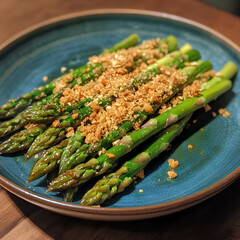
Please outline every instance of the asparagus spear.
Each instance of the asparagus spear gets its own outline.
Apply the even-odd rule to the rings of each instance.
[[[183,120],[176,123],[167,128],[161,133],[156,141],[149,147],[143,152],[139,154],[135,157],[129,161],[126,161],[121,168],[120,168],[115,172],[108,175],[99,180],[94,186],[93,188],[86,192],[81,201],[81,205],[86,205],[88,206],[101,204],[105,201],[110,198],[117,193],[123,192],[125,188],[130,185],[133,180],[134,175],[145,167],[149,162],[157,156],[168,147],[169,143],[178,135],[180,134],[191,115],[187,115]],[[220,71],[225,77],[230,78],[237,72],[236,66],[231,63],[227,63],[224,68]],[[222,78],[215,78],[214,81],[202,84],[202,90],[212,87],[218,82],[222,81]]]
[[[141,169],[145,168],[148,163],[156,157],[162,152],[165,151],[174,138],[175,138],[181,133],[191,116],[191,114],[183,119],[176,123],[168,127],[162,132],[158,136],[156,141],[152,144],[144,151],[139,154],[130,160],[125,162],[117,171],[106,176],[99,180],[91,189],[86,192],[81,200],[80,204],[89,206],[94,205],[99,205],[101,204],[114,195],[123,191],[126,187],[130,185],[133,180],[133,178]]]
[[[69,142],[68,147],[64,149],[64,153],[60,162],[60,173],[61,173],[69,169],[78,164],[86,159],[86,157],[91,156],[91,154],[94,154],[103,147],[107,149],[111,146],[111,143],[127,133],[132,127],[132,121],[126,121],[116,130],[106,137],[103,138],[101,142],[89,145],[85,144],[81,147],[83,140],[81,136],[81,132],[77,132],[71,139]],[[174,63],[175,62],[180,62],[178,66],[182,66],[182,62],[187,61],[191,61],[199,59],[200,55],[196,50],[191,51],[191,53],[183,55],[179,58],[175,59]],[[135,120],[143,122],[147,117],[147,113],[138,113],[140,116]],[[30,173],[29,179],[34,180],[38,178],[38,175],[34,173],[38,170],[36,169]],[[43,167],[39,170],[46,173],[51,169],[46,167],[46,172]],[[38,168],[38,166],[41,166],[41,159],[38,160],[38,165],[34,166],[34,168]],[[139,81],[139,77],[137,79],[139,83],[143,83],[143,80]],[[165,63],[162,58],[161,65]],[[86,148],[85,153],[81,148]],[[57,161],[54,159],[53,161],[57,164]],[[186,51],[189,47],[183,49]],[[168,57],[167,63],[170,61]],[[155,107],[156,110],[160,106]],[[45,164],[44,160],[42,164]],[[42,176],[44,174],[44,173],[40,175]],[[177,68],[176,64],[175,65]]]
[[[71,112],[74,108],[74,107],[68,107],[59,105],[59,103],[54,104],[56,105],[44,106],[38,106],[33,108],[22,116],[22,117],[30,122],[39,123],[44,122],[49,119],[49,120],[53,120],[54,119],[58,116],[62,115],[62,113],[61,109],[65,109],[64,113],[65,112]],[[162,40],[162,42],[166,42],[166,47],[168,47],[168,51],[171,52],[176,49],[177,45],[177,41],[176,40],[173,36],[169,36],[168,38]],[[166,63],[170,62],[181,53],[183,53],[192,48],[188,45],[183,47],[180,51],[176,51],[171,54],[171,56],[166,56],[164,62]],[[156,74],[156,70],[155,72],[154,69],[150,71],[147,72],[149,73],[141,74],[139,77],[139,81],[143,78],[146,82],[150,77],[151,76],[152,78],[152,74]],[[183,64],[182,58],[175,62],[178,65]],[[76,108],[79,108],[81,104],[82,105],[84,105],[80,102],[75,104],[75,109]],[[192,58],[186,55],[186,60],[184,56],[183,57],[184,61],[187,61],[188,58]],[[191,54],[196,57],[197,53],[195,52]],[[161,49],[159,46],[159,51],[161,51]],[[144,56],[143,55],[142,60],[144,60]],[[163,61],[159,60],[161,62],[157,63],[159,64]],[[75,86],[75,83],[71,84]],[[88,99],[89,102],[92,99]]]
[[[47,170],[50,168],[52,172],[57,166],[57,160],[59,159],[59,155],[61,155],[64,147],[66,147],[68,143],[68,139],[64,139],[61,143],[50,148],[44,152],[43,153],[40,159],[41,159],[41,163],[40,161],[37,161],[32,169],[31,173],[28,178],[27,182],[30,182],[36,179],[41,177],[41,176],[45,175],[45,172],[44,173],[40,170],[45,169],[43,170],[47,172],[51,172]]]
[[[93,144],[88,146],[87,151],[88,154],[95,153],[99,150],[103,148],[108,149],[111,145],[112,142],[116,140],[124,134],[126,134],[132,127],[132,121],[126,121],[116,130],[108,136],[103,138],[101,142]],[[69,148],[64,150],[63,154],[60,161],[60,165],[59,172],[62,173],[76,165],[81,162],[77,160],[79,157],[78,149],[76,146],[80,146],[81,142],[77,143],[77,139],[73,139],[69,145]],[[185,62],[199,60],[200,56],[199,52],[195,50],[192,50],[179,57],[174,59],[175,60],[171,63],[177,68],[183,67]],[[134,87],[137,88],[142,84],[149,81],[148,73],[155,69],[152,69],[136,78],[133,82]],[[147,114],[137,112],[141,115],[134,122],[143,122],[147,118]],[[81,161],[85,160],[81,155],[83,155],[83,152],[80,156]],[[155,111],[160,105],[158,106],[154,106]],[[161,65],[165,64],[161,60]],[[74,151],[71,146],[74,146]],[[167,65],[165,61],[166,66]]]
[[[145,127],[128,135],[124,137],[113,147],[96,159],[94,158],[85,163],[77,165],[74,169],[69,170],[62,174],[57,177],[50,185],[47,192],[52,191],[63,190],[71,186],[75,186],[87,181],[92,177],[103,173],[111,167],[117,160],[119,158],[132,149],[148,138],[155,134],[172,123],[176,122],[177,118],[175,116],[179,110],[176,112],[175,108],[171,108],[171,112],[169,111],[151,120],[150,123],[144,125]],[[203,102],[198,105],[194,106],[191,103],[190,113],[210,101],[212,97],[216,97],[225,91],[228,90],[231,85],[231,82],[226,80],[227,84],[222,84],[225,89],[222,89],[221,86],[217,88],[220,91],[215,91],[211,89],[210,96],[206,94],[206,98]],[[209,61],[205,61],[196,67],[186,69],[184,73],[188,75],[187,83],[189,84],[193,81],[194,77],[207,67],[211,67],[211,63]],[[189,114],[189,112],[186,113],[180,109],[180,119]],[[194,100],[198,100],[203,98],[191,98]],[[175,115],[172,114],[173,111]]]
[[[18,110],[24,107],[30,102],[34,101],[39,100],[52,93],[53,89],[55,89],[57,81],[64,80],[66,75],[64,75],[59,78],[54,80],[48,84],[44,85],[46,86],[41,86],[35,89],[29,93],[23,94],[22,96],[17,99],[12,99],[8,100],[5,104],[0,107],[0,119],[4,119],[13,116],[17,111]],[[106,49],[105,52],[113,52],[126,47],[127,48],[136,44],[139,42],[139,37],[135,34],[133,34],[119,43],[115,45],[111,48],[110,49]],[[77,78],[81,75],[88,69],[92,70],[96,67],[93,65],[87,64],[85,65],[80,67],[75,70],[67,75],[71,75],[71,80],[73,80]]]
[[[56,105],[45,105],[35,108],[37,107],[30,107],[20,115],[21,122],[22,123],[17,125],[19,129],[19,127],[24,125],[29,121],[37,123],[41,123],[43,121],[44,123],[48,121],[52,121],[54,118],[53,116],[59,115],[60,110],[56,108]],[[175,38],[171,36],[170,36],[165,40],[169,42],[171,52],[173,49],[174,51],[174,46],[176,47],[177,42]],[[52,142],[55,143],[61,140],[64,136],[64,131],[59,130],[58,128],[55,132],[55,133],[59,135],[59,136],[56,141]],[[81,81],[85,80],[89,78],[93,78],[92,73],[88,72],[86,76],[83,74],[81,78]],[[90,99],[85,99],[85,100],[76,104],[78,108],[84,106],[85,103],[90,101]],[[73,122],[70,116],[67,121],[64,122],[74,123]],[[66,107],[68,111],[74,109],[74,107]],[[179,55],[179,52],[175,52],[171,58],[176,55],[176,56]],[[26,131],[22,131],[22,135],[26,136]],[[184,51],[181,52],[187,51],[189,47],[184,47]],[[52,131],[47,131],[52,134],[54,132]],[[55,102],[58,103],[58,99],[57,101],[55,97]],[[18,151],[17,147],[14,151]],[[21,133],[16,136],[21,136]],[[41,105],[42,104],[37,104],[37,106]],[[72,83],[73,86],[76,83]],[[53,140],[54,138],[55,137],[50,138]],[[30,144],[30,141],[28,141],[28,144]],[[25,148],[27,148],[27,145],[25,145]],[[9,131],[10,133],[10,129],[8,127]],[[197,56],[196,52],[195,55]],[[73,81],[76,82],[77,80]],[[35,137],[37,137],[36,134]],[[13,122],[15,121],[10,121]]]
[[[106,49],[103,51],[103,55],[105,53],[112,53],[117,51],[121,49],[128,48],[137,44],[140,40],[138,36],[139,35],[133,34],[131,35],[127,38],[116,44],[112,47],[108,49]]]
[[[71,120],[71,117],[69,121],[69,118],[65,119],[64,117],[65,120],[61,127],[56,129],[57,128],[51,127],[45,132],[40,136],[38,136],[32,145],[29,149],[26,155],[27,159],[28,158],[32,156],[38,152],[44,149],[49,147],[49,145],[52,145],[60,141],[64,136],[65,131],[66,133],[66,129],[63,129],[70,126],[75,122]],[[89,115],[91,112],[91,107],[83,108],[85,109],[89,109],[88,113],[84,114],[84,116]],[[194,57],[196,54],[198,58],[200,56],[198,52],[196,50],[194,55],[193,53]],[[82,113],[78,115],[81,116],[81,120],[83,115]],[[81,109],[77,111],[82,111],[82,109]],[[155,71],[158,72],[157,68]],[[60,137],[57,136],[60,134]],[[48,140],[51,138],[51,141]],[[111,102],[112,101],[108,102],[111,103]]]
[[[53,125],[49,127],[46,131],[39,135],[32,144],[25,155],[27,159],[31,158],[32,156],[41,151],[50,147],[51,146],[56,144],[66,137],[65,136],[65,135],[67,131],[67,128],[71,126],[77,126],[84,118],[92,113],[92,109],[91,106],[88,106],[75,111],[73,114],[60,117],[56,122],[57,126]],[[99,101],[99,105],[100,107],[104,107],[110,104],[111,100],[106,98],[105,100],[101,100]]]
[[[28,118],[29,114],[33,110],[31,106],[23,112],[19,114],[13,119],[3,122],[0,126],[0,137],[4,137],[13,132],[23,127],[32,118]],[[78,79],[81,75],[81,83],[82,85],[88,82],[96,77],[103,69],[101,64],[93,65],[88,64],[77,69],[71,73],[72,79],[73,80],[72,85],[79,83]],[[57,104],[61,93],[56,93],[46,97],[33,104],[33,107],[47,104],[49,105],[53,105]],[[139,40],[137,35],[133,34],[124,40],[119,46],[124,46],[126,43],[126,47],[133,46],[130,44],[136,44]],[[12,99],[0,108],[0,120],[1,118],[1,110],[3,115],[5,114],[5,111],[12,111],[8,108],[14,107],[14,103],[9,103],[16,100]],[[40,110],[36,118],[41,119],[38,121],[36,120],[35,122],[41,122],[44,116],[41,116],[41,112]],[[66,75],[61,76],[59,81],[63,79]],[[46,110],[47,107],[42,107],[42,111]],[[173,36],[172,42],[177,42]],[[58,80],[53,80],[54,85]],[[53,111],[51,107],[50,107],[49,111]],[[18,110],[14,108],[13,111]],[[41,88],[45,86],[39,87]],[[115,46],[116,51],[117,50]]]
[[[37,136],[43,132],[47,127],[45,124],[39,124],[35,126],[27,130],[27,129],[24,130],[12,136],[7,140],[0,144],[0,154],[11,153],[15,152],[16,148],[19,151],[26,149],[33,140]]]
[[[4,137],[13,132],[17,131],[29,122],[29,120],[28,116],[30,115],[30,116],[34,114],[35,112],[35,121],[30,122],[41,123],[43,119],[44,121],[42,122],[51,121],[53,118],[50,117],[48,118],[45,116],[40,114],[43,113],[47,113],[56,111],[53,108],[58,100],[58,96],[59,98],[60,94],[54,94],[50,96],[49,96],[45,99],[43,99],[37,102],[33,105],[33,107],[29,107],[24,111],[20,113],[14,118],[4,122],[0,125],[0,137]],[[86,81],[97,77],[99,73],[98,70],[95,75],[91,72],[84,73],[82,76],[82,79],[86,80]],[[41,106],[42,104],[42,108],[39,112],[34,110],[34,107],[38,106]],[[77,80],[72,83],[72,84],[76,84]],[[46,106],[43,104],[47,104]]]

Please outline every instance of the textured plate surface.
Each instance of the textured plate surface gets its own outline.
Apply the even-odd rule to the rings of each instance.
[[[198,203],[220,191],[240,176],[240,111],[239,107],[240,99],[240,73],[235,78],[232,90],[227,93],[212,104],[212,108],[217,111],[218,107],[225,107],[231,112],[231,117],[227,118],[220,116],[213,119],[210,114],[200,110],[193,116],[198,118],[197,123],[182,134],[175,142],[173,150],[161,155],[146,168],[146,177],[133,188],[129,188],[124,194],[119,194],[101,208],[84,207],[78,206],[81,193],[73,204],[62,202],[62,196],[55,193],[45,194],[46,184],[44,178],[26,185],[26,180],[35,160],[32,158],[27,164],[23,155],[17,156],[0,156],[0,184],[10,191],[26,200],[45,208],[65,214],[84,218],[108,220],[113,219],[117,220],[149,218],[177,211]],[[42,77],[47,76],[52,79],[60,74],[60,67],[74,68],[85,63],[88,57],[99,53],[132,33],[137,33],[142,40],[160,37],[164,38],[171,34],[177,38],[180,46],[187,42],[200,51],[203,60],[210,59],[213,63],[213,68],[217,71],[228,61],[232,61],[240,68],[240,55],[239,50],[236,46],[219,34],[201,25],[188,20],[165,14],[144,11],[122,10],[102,10],[94,12],[80,13],[53,20],[23,34],[13,41],[9,41],[1,47],[0,62],[0,105],[10,98],[18,96],[42,84]],[[176,171],[179,175],[176,179],[169,181],[166,173],[169,169],[166,159],[170,157],[180,161],[180,165]],[[186,146],[193,143],[194,149],[190,151]],[[139,189],[143,189],[143,193],[139,193]]]

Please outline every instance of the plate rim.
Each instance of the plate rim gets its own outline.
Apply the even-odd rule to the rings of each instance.
[[[211,186],[191,195],[168,202],[147,206],[118,208],[108,207],[90,207],[67,203],[49,198],[36,193],[30,192],[30,191],[15,184],[0,174],[0,185],[7,190],[25,200],[39,206],[49,210],[67,215],[89,219],[108,220],[131,220],[149,218],[168,214],[182,210],[199,203],[213,196],[224,189],[240,177],[240,165],[238,168],[221,180]],[[59,24],[65,21],[88,16],[110,15],[123,14],[127,15],[130,14],[154,17],[171,20],[193,26],[209,33],[210,34],[223,41],[240,54],[240,47],[231,40],[215,30],[205,25],[189,19],[168,13],[145,10],[125,9],[110,9],[87,10],[87,11],[76,12],[52,18],[34,25],[14,35],[0,45],[0,52],[11,47],[11,45],[19,41],[24,37],[27,37],[37,31],[54,24]]]

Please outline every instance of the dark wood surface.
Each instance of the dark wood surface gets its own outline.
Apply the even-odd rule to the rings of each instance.
[[[240,240],[240,179],[229,187],[217,195],[196,206],[180,212],[166,216],[153,219],[129,222],[103,222],[78,219],[53,213],[33,205],[7,192],[0,186],[0,239],[70,239],[84,239],[88,240],[95,239],[123,239],[134,240],[138,239],[185,240],[191,239],[232,240]],[[182,0],[168,1],[170,0],[140,0],[136,1],[124,0],[119,1],[107,0],[93,0],[89,1],[83,0],[10,0],[5,1],[0,1],[0,14],[1,18],[0,25],[0,44],[17,33],[37,23],[61,15],[79,11],[104,8],[126,8],[151,10],[170,13],[197,21],[210,27],[218,31],[230,39],[240,46],[240,18],[224,11],[213,7],[200,1]]]

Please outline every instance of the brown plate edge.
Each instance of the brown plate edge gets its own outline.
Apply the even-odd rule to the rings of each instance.
[[[87,207],[69,203],[66,203],[38,195],[18,186],[0,175],[0,185],[12,193],[25,200],[41,207],[58,213],[75,217],[97,220],[133,220],[151,218],[170,214],[182,210],[197,204],[213,196],[224,189],[240,177],[240,167],[239,167],[226,177],[217,183],[195,194],[179,199],[170,202],[149,206],[125,208],[121,208]],[[220,33],[204,25],[189,19],[166,13],[143,10],[125,9],[99,9],[73,13],[53,18],[35,25],[15,35],[0,45],[0,51],[21,38],[39,29],[59,22],[81,17],[93,15],[113,14],[131,14],[151,16],[161,18],[173,20],[197,27],[209,33],[222,40],[233,48],[240,54],[240,47]]]

